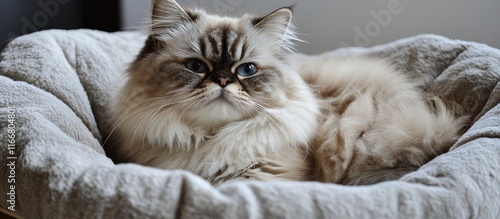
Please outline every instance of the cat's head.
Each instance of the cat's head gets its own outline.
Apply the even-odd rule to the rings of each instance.
[[[153,0],[151,22],[149,29],[149,36],[142,50],[129,69],[129,80],[125,89],[131,106],[141,106],[146,114],[162,115],[162,112],[175,113],[176,117],[194,125],[207,126],[240,120],[252,116],[265,109],[280,108],[293,98],[294,93],[293,88],[300,80],[286,62],[286,55],[292,48],[295,35],[291,27],[292,12],[290,7],[279,9],[263,17],[245,15],[240,18],[233,18],[210,15],[201,10],[184,10],[173,0]]]

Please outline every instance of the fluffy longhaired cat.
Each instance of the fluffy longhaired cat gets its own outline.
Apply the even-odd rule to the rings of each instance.
[[[127,81],[119,93],[113,106],[115,128],[111,135],[117,142],[109,150],[122,160],[167,169],[184,169],[199,175],[215,185],[232,179],[280,180],[311,180],[349,184],[367,184],[396,178],[418,167],[449,148],[456,139],[461,124],[438,98],[429,99],[403,76],[383,60],[359,59],[334,60],[326,58],[291,62],[289,56],[296,38],[291,26],[292,8],[281,8],[263,17],[245,15],[239,19],[210,15],[201,10],[184,10],[173,0],[153,0],[152,20],[145,46],[129,68]]]

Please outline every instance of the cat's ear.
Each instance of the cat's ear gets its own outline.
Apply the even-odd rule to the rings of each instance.
[[[150,31],[151,31],[151,35],[155,35],[167,33],[171,30],[181,29],[191,22],[196,18],[194,15],[191,15],[187,12],[174,0],[152,0],[151,26]]]
[[[297,40],[291,21],[292,19],[292,11],[294,6],[287,7],[281,8],[263,17],[254,19],[252,21],[253,26],[263,32],[276,39],[280,41],[283,47],[287,49],[292,49],[293,45],[293,40]]]

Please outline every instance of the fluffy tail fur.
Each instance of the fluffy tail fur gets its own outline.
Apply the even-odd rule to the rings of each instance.
[[[322,116],[320,120],[321,125],[316,136],[313,140],[313,148],[316,160],[316,178],[321,181],[348,184],[370,184],[381,181],[396,179],[407,173],[415,170],[438,155],[447,151],[456,140],[463,123],[463,119],[457,119],[439,98],[428,95],[386,61],[363,58],[335,60],[329,57],[309,60],[304,63],[298,63],[297,67],[306,81],[317,90],[318,95],[322,101]]]

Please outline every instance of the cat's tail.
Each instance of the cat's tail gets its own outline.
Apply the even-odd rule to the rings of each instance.
[[[397,136],[401,139],[409,137],[406,141],[401,141],[402,145],[388,145],[384,153],[391,154],[389,160],[393,159],[392,161],[377,167],[370,167],[366,166],[362,172],[355,172],[347,177],[343,177],[339,183],[349,185],[366,185],[391,180],[396,180],[409,173],[416,171],[423,165],[442,154],[448,152],[465,130],[468,123],[468,117],[464,116],[461,107],[451,102],[446,102],[441,98],[431,94],[425,94],[423,98],[429,108],[428,118],[418,117],[412,122],[407,123],[408,127],[402,126],[399,128],[406,129],[406,136]],[[410,137],[409,131],[411,127],[415,128],[418,127],[416,131],[420,129],[421,133]],[[427,119],[430,121],[416,121],[420,119]]]

